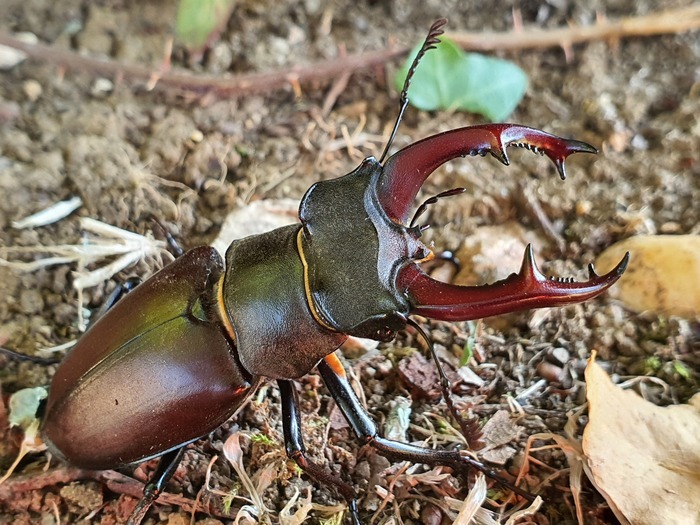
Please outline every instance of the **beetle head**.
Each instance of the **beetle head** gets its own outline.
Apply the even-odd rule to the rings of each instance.
[[[414,313],[438,319],[453,320],[475,319],[523,309],[561,305],[580,302],[600,294],[619,278],[627,265],[628,255],[608,274],[599,276],[590,268],[590,280],[577,283],[571,279],[547,279],[536,266],[530,247],[526,252],[520,272],[496,283],[480,286],[456,286],[434,281],[421,270],[418,263],[430,255],[430,251],[420,240],[420,228],[406,225],[416,195],[427,178],[437,167],[451,159],[459,157],[490,154],[505,164],[509,163],[506,151],[507,146],[523,147],[548,157],[553,161],[561,177],[565,177],[564,160],[575,152],[595,152],[594,148],[582,142],[562,139],[535,129],[509,124],[492,124],[457,129],[424,139],[403,149],[389,158],[384,165],[372,157],[366,159],[356,170],[341,178],[320,182],[309,188],[300,205],[301,232],[299,246],[305,267],[305,283],[309,302],[320,323],[333,330],[357,336],[389,341],[397,331],[405,327],[407,314]]]
[[[590,280],[580,283],[570,280],[546,279],[535,264],[530,247],[526,252],[520,272],[491,285],[466,287],[441,283],[430,278],[420,269],[418,262],[432,254],[419,240],[421,228],[406,224],[414,200],[427,177],[445,162],[458,157],[490,154],[504,164],[509,164],[506,148],[510,146],[522,147],[546,156],[554,163],[561,177],[565,178],[564,162],[569,155],[578,152],[596,153],[595,148],[583,142],[563,139],[535,129],[509,124],[494,124],[461,128],[426,138],[399,151],[384,162],[408,102],[408,89],[421,57],[436,45],[447,20],[439,19],[432,25],[408,72],[400,98],[400,110],[390,138],[379,161],[370,156],[356,170],[341,178],[317,183],[308,190],[300,205],[300,219],[303,226],[299,238],[299,251],[304,263],[307,300],[317,320],[329,329],[353,335],[388,341],[405,326],[409,312],[444,320],[468,320],[524,309],[580,302],[601,293],[619,279],[628,262],[628,255],[608,274],[599,277],[590,267]]]

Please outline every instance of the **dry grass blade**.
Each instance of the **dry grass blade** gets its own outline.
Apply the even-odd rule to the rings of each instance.
[[[550,433],[541,433],[532,435],[528,438],[524,456],[525,458],[521,471],[516,482],[516,486],[529,469],[529,465],[533,460],[530,454],[534,451],[551,448],[551,446],[532,449],[532,443],[536,440],[554,440],[559,448],[563,451],[570,467],[569,476],[570,487],[573,495],[577,518],[579,525],[584,525],[583,512],[580,495],[581,495],[581,481],[584,468],[584,457],[580,442],[573,438],[558,435]]]
[[[158,258],[168,253],[166,243],[153,238],[130,232],[90,218],[81,218],[80,224],[84,231],[94,235],[86,238],[81,244],[19,247],[0,247],[0,266],[5,266],[20,271],[32,271],[59,264],[75,263],[79,266],[72,285],[79,290],[100,284],[122,270],[148,257]],[[91,270],[86,268],[100,263],[113,257],[117,259]],[[19,258],[45,255],[34,261],[24,261]]]
[[[76,196],[70,199],[58,202],[48,207],[22,219],[11,222],[12,227],[16,229],[33,228],[48,225],[58,221],[66,217],[71,213],[80,207],[83,203],[81,198]]]
[[[463,505],[454,521],[453,525],[469,525],[475,517],[478,511],[482,506],[486,500],[487,494],[487,486],[485,476],[480,473],[477,477],[473,486],[470,491],[468,496],[465,500]]]
[[[241,483],[249,495],[253,505],[247,505],[242,508],[236,520],[243,519],[242,513],[253,516],[258,519],[265,514],[269,514],[270,510],[266,507],[257,488],[248,475],[242,460],[243,454],[240,444],[241,432],[234,432],[225,442],[223,448],[224,455],[236,472],[239,477]]]
[[[535,514],[539,509],[543,503],[542,498],[538,496],[531,504],[528,508],[517,511],[511,515],[505,525],[515,525],[518,523],[522,523],[521,518],[529,517]]]

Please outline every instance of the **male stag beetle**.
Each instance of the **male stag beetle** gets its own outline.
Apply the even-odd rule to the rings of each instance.
[[[425,179],[442,164],[456,157],[490,154],[507,165],[506,146],[522,146],[551,158],[564,179],[564,161],[571,153],[596,151],[584,142],[563,139],[538,130],[511,124],[492,124],[461,128],[435,135],[408,146],[383,161],[390,144],[379,161],[371,156],[343,177],[314,184],[304,196],[299,209],[300,223],[233,242],[225,253],[226,266],[213,246],[193,248],[122,298],[90,327],[58,368],[51,385],[42,426],[42,437],[55,455],[76,466],[87,469],[108,469],[161,456],[160,462],[129,522],[138,523],[174,472],[186,445],[223,425],[263,380],[277,380],[281,394],[286,453],[309,475],[336,488],[348,502],[354,524],[359,524],[354,489],[306,457],[294,381],[316,368],[355,433],[364,442],[393,459],[459,468],[481,465],[457,450],[434,450],[383,439],[350,386],[336,351],[350,335],[388,342],[411,321],[410,314],[451,321],[476,319],[522,309],[571,304],[595,297],[617,281],[627,265],[627,256],[609,273],[599,277],[592,269],[588,282],[546,279],[535,265],[531,249],[527,250],[519,273],[487,286],[457,286],[432,280],[418,265],[433,254],[420,240],[422,228],[407,223],[411,206]],[[421,56],[436,44],[445,20],[434,23],[406,79],[392,139],[406,107],[409,83]]]

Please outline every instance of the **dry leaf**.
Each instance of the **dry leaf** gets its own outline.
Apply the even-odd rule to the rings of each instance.
[[[536,234],[527,231],[517,223],[510,222],[502,225],[481,227],[466,238],[456,255],[461,264],[461,268],[454,280],[454,284],[467,285],[476,285],[493,282],[507,277],[520,269],[527,244],[531,243],[535,246],[541,246],[542,244]]]
[[[430,361],[418,352],[414,352],[399,362],[398,367],[399,375],[404,383],[410,391],[413,398],[416,399],[422,398],[434,401],[440,398],[442,394],[440,387],[440,379],[437,368],[432,361]]]
[[[487,496],[487,486],[484,475],[479,473],[458,515],[452,525],[469,525],[473,520],[485,501]]]
[[[628,268],[617,283],[610,290],[610,295],[619,299],[628,309],[638,312],[649,310],[662,314],[689,317],[700,316],[700,235],[658,235],[632,237],[615,244],[600,255],[595,264],[598,273],[605,273],[614,267],[628,250],[632,254]]]
[[[644,400],[634,392],[623,390],[614,385],[603,369],[591,359],[585,373],[589,406],[589,422],[583,434],[583,449],[587,462],[589,478],[605,498],[621,522],[637,525],[687,525],[700,524],[700,393],[693,397],[688,405],[659,407]]]
[[[267,199],[252,202],[241,208],[236,209],[227,215],[219,234],[212,244],[221,254],[225,254],[229,246],[234,240],[262,233],[298,222],[298,213],[299,201],[291,199]]]

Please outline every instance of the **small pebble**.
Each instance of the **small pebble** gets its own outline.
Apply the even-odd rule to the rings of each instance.
[[[549,382],[553,382],[560,383],[565,379],[565,375],[564,370],[560,367],[548,362],[544,361],[539,363],[536,370],[538,375]]]
[[[556,363],[560,365],[564,365],[569,361],[570,357],[570,353],[565,349],[560,347],[556,347],[551,350],[549,354],[552,360]]]
[[[198,130],[194,130],[190,136],[190,140],[195,143],[201,143],[204,138],[202,131]]]
[[[112,81],[106,78],[99,78],[94,81],[90,91],[93,96],[100,97],[110,94],[114,90],[114,85]]]
[[[183,513],[172,513],[168,517],[167,525],[190,525],[190,516]]]
[[[35,289],[24,289],[20,295],[20,305],[24,313],[36,314],[42,311],[44,307],[44,301],[40,292]]]
[[[25,52],[8,46],[0,45],[0,71],[8,71],[24,61],[28,56]],[[34,44],[38,42],[37,36],[32,33],[26,32],[21,33],[17,33],[15,37],[25,43]]]
[[[585,201],[577,201],[575,206],[576,216],[584,216],[588,215],[591,211],[593,207],[592,202],[583,200]]]
[[[27,54],[19,50],[3,45],[0,48],[0,71],[8,71],[27,59]]]
[[[23,83],[23,90],[27,98],[32,102],[34,102],[40,98],[42,94],[43,90],[42,86],[38,81],[30,79]]]

